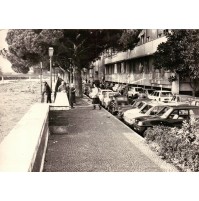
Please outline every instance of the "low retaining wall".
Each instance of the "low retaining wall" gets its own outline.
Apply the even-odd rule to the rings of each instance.
[[[37,172],[42,171],[48,139],[49,133],[48,121],[49,111],[49,104],[45,104],[35,103],[30,109],[5,138],[0,145],[0,171],[10,172],[28,172],[35,171]]]

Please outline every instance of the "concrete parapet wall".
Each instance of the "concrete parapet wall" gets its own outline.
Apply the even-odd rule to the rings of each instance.
[[[159,44],[167,41],[167,39],[164,35],[164,37],[158,38],[157,39],[143,44],[135,47],[133,50],[124,52],[120,52],[115,55],[116,56],[110,57],[105,59],[105,64],[113,63],[118,62],[123,60],[127,60],[136,58],[143,57],[151,55],[155,53]]]
[[[0,171],[11,172],[25,172],[38,171],[42,171],[45,154],[48,140],[49,133],[48,122],[49,108],[49,104],[45,104],[35,103],[30,109],[4,139],[0,145]]]

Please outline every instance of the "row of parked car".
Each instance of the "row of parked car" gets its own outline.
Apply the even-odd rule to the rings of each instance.
[[[99,89],[99,98],[102,106],[114,115],[115,115],[122,121],[133,129],[138,133],[143,136],[147,128],[152,127],[157,125],[161,125],[173,127],[180,127],[184,120],[189,120],[190,118],[194,118],[199,119],[199,99],[193,99],[193,97],[184,95],[174,95],[169,91],[161,90],[151,91],[146,93],[144,90],[140,90],[137,98],[132,98],[136,95],[129,93],[126,95],[122,95],[118,91],[114,91],[109,89]],[[135,89],[131,89],[135,91],[139,89]]]

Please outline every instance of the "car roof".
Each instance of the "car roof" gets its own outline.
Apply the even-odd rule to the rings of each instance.
[[[113,92],[112,90],[108,89],[99,89],[102,91]]]
[[[140,87],[128,86],[131,88],[142,88],[144,87]]]
[[[199,109],[199,106],[185,105],[179,105],[173,106],[169,105],[168,107],[176,109]]]
[[[146,104],[149,104],[147,105],[158,106],[168,106],[166,104],[162,102],[152,101]],[[144,102],[144,101],[143,100],[143,102]]]
[[[153,92],[170,92],[172,91],[164,90],[156,90]]]
[[[154,89],[144,89],[142,90],[151,91],[157,91]]]

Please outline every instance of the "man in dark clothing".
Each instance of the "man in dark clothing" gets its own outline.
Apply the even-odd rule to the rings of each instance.
[[[44,88],[42,93],[43,99],[44,97],[44,102],[49,103],[53,102],[51,100],[51,94],[52,92],[50,87],[46,81],[44,83]]]

